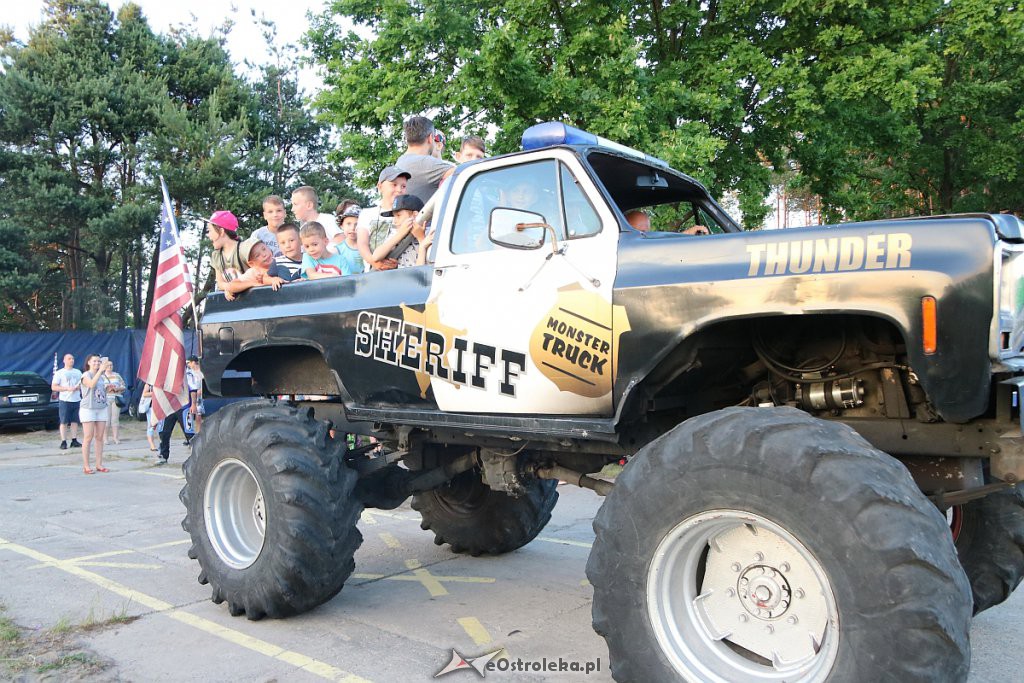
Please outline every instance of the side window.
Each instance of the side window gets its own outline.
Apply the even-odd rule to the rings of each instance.
[[[695,203],[695,212],[697,221],[702,225],[708,228],[711,234],[716,234],[726,232],[714,217],[709,214],[700,206]]]
[[[601,228],[600,218],[592,205],[580,187],[578,182],[569,169],[564,164],[560,164],[560,175],[565,211],[565,222],[568,238],[572,239],[592,236],[600,232]]]
[[[558,162],[551,159],[522,165],[497,169],[475,175],[466,185],[460,198],[453,227],[450,246],[452,253],[472,253],[499,248],[488,237],[488,226],[492,210],[499,208],[519,209],[541,214],[546,222],[553,227],[560,238],[565,234],[558,200],[559,182]]]

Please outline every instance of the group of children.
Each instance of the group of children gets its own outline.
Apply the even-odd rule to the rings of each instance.
[[[308,219],[301,223],[287,221],[284,200],[276,195],[269,195],[262,200],[263,215],[268,224],[243,241],[238,236],[238,219],[230,211],[216,211],[207,221],[207,236],[213,246],[211,265],[216,275],[217,288],[223,291],[228,300],[253,287],[268,286],[278,291],[284,284],[302,279],[310,280],[342,276],[369,271],[425,264],[434,233],[428,228],[428,219],[418,220],[425,204],[419,196],[405,193],[405,183],[411,174],[395,166],[389,166],[381,174],[377,187],[381,196],[379,205],[364,210],[352,199],[338,205],[335,215],[316,213],[316,191],[310,187],[297,188],[291,195],[297,220],[301,212]],[[460,162],[483,158],[483,139],[469,136],[454,157]],[[298,201],[312,196],[312,202],[298,209]]]

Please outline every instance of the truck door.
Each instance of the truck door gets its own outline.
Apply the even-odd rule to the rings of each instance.
[[[444,373],[436,362],[429,378],[439,409],[449,412],[611,416],[618,335],[627,330],[624,315],[613,326],[612,287],[615,277],[618,223],[591,179],[570,150],[549,150],[468,169],[457,176],[438,230],[433,283],[424,314],[425,326],[436,325],[444,339]]]

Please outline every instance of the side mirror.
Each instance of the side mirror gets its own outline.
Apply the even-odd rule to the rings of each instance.
[[[642,189],[667,189],[669,186],[667,180],[656,172],[652,172],[652,174],[648,176],[638,176],[636,180],[636,187]]]
[[[545,232],[544,228],[539,226],[545,224],[545,219],[542,215],[531,212],[508,208],[498,208],[491,210],[488,229],[489,238],[495,243],[503,246],[520,249],[535,249],[541,247],[544,242]]]

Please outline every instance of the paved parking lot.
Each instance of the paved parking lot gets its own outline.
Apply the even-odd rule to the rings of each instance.
[[[537,541],[502,558],[463,558],[433,544],[431,533],[420,530],[418,515],[405,506],[390,512],[366,511],[360,524],[365,540],[356,557],[356,574],[337,597],[312,613],[282,621],[230,618],[226,606],[210,603],[208,587],[197,584],[198,565],[187,558],[188,538],[179,525],[184,512],[177,497],[184,480],[179,468],[188,451],[176,441],[169,467],[154,467],[139,423],[129,423],[123,444],[110,447],[109,474],[82,475],[79,453],[57,450],[57,436],[38,432],[0,434],[0,646],[7,661],[0,665],[0,678],[110,680],[427,681],[450,661],[453,648],[467,658],[504,648],[510,660],[600,662],[601,671],[590,674],[488,673],[502,680],[570,680],[609,681],[606,647],[590,626],[591,591],[583,573],[593,534],[589,523],[601,501],[590,492],[564,486],[552,520]],[[1017,654],[1024,643],[1023,590],[1005,604],[980,616],[974,623],[972,682],[1024,680]],[[445,678],[454,681],[478,679],[474,671],[459,671]]]

